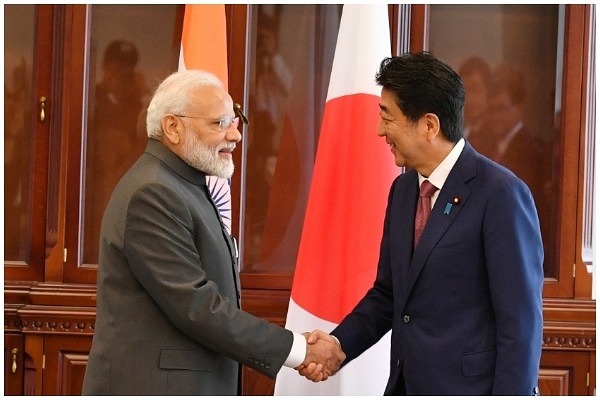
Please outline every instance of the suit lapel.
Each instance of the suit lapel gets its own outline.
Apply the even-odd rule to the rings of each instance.
[[[464,150],[451,171],[439,194],[422,234],[419,242],[414,251],[408,272],[407,282],[409,290],[407,293],[409,293],[424,266],[427,259],[439,241],[455,220],[459,216],[464,205],[468,200],[470,191],[466,184],[466,182],[473,178],[477,172],[475,166],[477,156],[470,145],[466,144]]]

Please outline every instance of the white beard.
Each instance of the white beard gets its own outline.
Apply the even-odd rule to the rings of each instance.
[[[232,160],[228,159],[223,159],[219,157],[219,150],[222,146],[210,146],[197,139],[194,134],[190,134],[183,146],[180,156],[187,164],[194,168],[206,173],[208,175],[212,175],[220,178],[229,179],[233,175],[234,169],[234,164]]]

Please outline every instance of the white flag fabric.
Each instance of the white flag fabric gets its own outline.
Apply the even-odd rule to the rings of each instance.
[[[384,139],[377,136],[380,90],[375,81],[375,75],[382,60],[391,54],[387,4],[351,5],[343,7],[328,93],[322,123],[287,317],[286,328],[299,333],[319,329],[330,332],[356,304],[373,284],[375,277],[387,198],[392,181],[399,174]],[[390,332],[384,338],[325,382],[314,383],[302,377],[293,369],[283,367],[276,379],[275,395],[382,395],[389,375]]]

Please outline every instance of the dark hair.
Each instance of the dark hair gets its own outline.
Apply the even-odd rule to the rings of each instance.
[[[394,93],[396,98],[396,104],[411,122],[415,122],[426,113],[433,113],[439,118],[442,133],[450,141],[456,144],[463,136],[462,131],[465,93],[464,86],[458,74],[449,66],[427,52],[407,53],[400,56],[386,58],[381,62],[379,71],[376,75],[377,84]]]
[[[132,42],[124,40],[115,40],[106,47],[103,58],[103,64],[106,65],[113,63],[123,68],[132,69],[136,66],[139,56],[138,50]]]
[[[458,72],[461,78],[465,79],[466,76],[473,75],[480,75],[486,87],[489,87],[492,79],[492,70],[490,66],[486,61],[479,57],[473,56],[464,61],[459,68]]]

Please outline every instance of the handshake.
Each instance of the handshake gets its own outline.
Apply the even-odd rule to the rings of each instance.
[[[334,337],[320,330],[315,330],[312,332],[303,333],[307,341],[307,350],[304,362],[299,366],[295,368],[301,375],[314,382],[320,382],[335,374],[346,357],[337,338]]]

